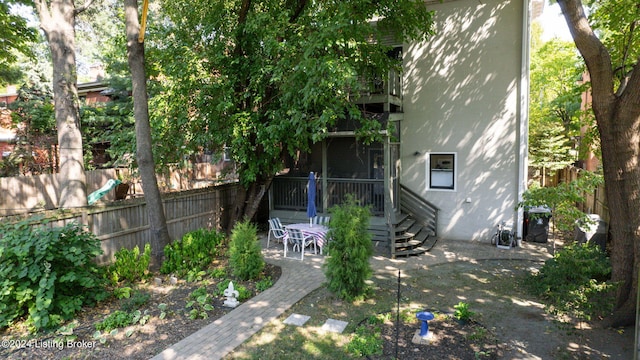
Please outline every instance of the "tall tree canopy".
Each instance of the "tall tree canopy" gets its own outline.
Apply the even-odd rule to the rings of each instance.
[[[352,101],[360,85],[360,74],[382,74],[398,64],[396,59],[388,56],[390,42],[380,41],[386,36],[395,36],[394,44],[402,44],[402,40],[426,38],[431,32],[432,14],[427,11],[423,1],[401,0],[386,0],[371,2],[356,0],[324,1],[294,0],[225,0],[202,2],[179,0],[163,2],[162,7],[168,16],[155,30],[164,34],[150,37],[162,39],[154,56],[157,60],[157,78],[166,84],[164,95],[153,98],[154,120],[165,131],[159,135],[165,148],[161,158],[179,160],[183,154],[202,148],[220,150],[227,145],[237,163],[240,180],[244,190],[239,197],[231,221],[244,216],[251,217],[275,174],[282,169],[282,159],[285,154],[308,150],[311,143],[321,140],[333,124],[348,117],[361,122],[363,134],[376,133],[381,124],[366,119]]]
[[[555,38],[544,43],[532,40],[530,75],[530,101],[529,154],[530,164],[542,170],[543,181],[547,171],[554,171],[565,167],[576,160],[575,151],[579,146],[579,136],[584,120],[591,119],[581,115],[581,96],[586,87],[577,83],[584,73],[584,65],[572,43]]]
[[[640,3],[636,0],[619,0],[589,1],[590,9],[588,19],[581,0],[558,0],[576,46],[584,59],[591,79],[592,107],[600,137],[607,200],[609,208],[612,249],[612,280],[621,283],[617,296],[614,313],[608,321],[614,325],[624,325],[633,323],[635,318],[638,276],[640,260],[640,165],[640,89]]]
[[[20,76],[20,71],[15,65],[17,58],[17,51],[28,55],[30,52],[29,43],[37,38],[35,29],[28,26],[24,17],[11,12],[11,5],[20,3],[18,1],[0,0],[0,85],[15,82]]]

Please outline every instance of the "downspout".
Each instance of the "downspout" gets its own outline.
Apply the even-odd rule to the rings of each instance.
[[[529,116],[529,77],[530,55],[530,24],[531,2],[530,0],[523,4],[521,64],[520,94],[519,131],[519,159],[518,182],[518,204],[522,199],[523,193],[527,190],[528,168],[528,138]],[[524,216],[523,209],[518,208],[517,215],[517,223],[515,227],[517,230],[517,237],[522,239],[523,231],[523,220]]]

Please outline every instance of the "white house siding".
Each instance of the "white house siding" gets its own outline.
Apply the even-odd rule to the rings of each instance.
[[[427,42],[404,44],[404,119],[402,123],[401,182],[440,208],[438,234],[441,238],[473,240],[487,240],[498,222],[502,220],[517,222],[515,207],[519,198],[520,173],[526,159],[521,152],[526,146],[526,116],[521,116],[526,91],[521,90],[528,60],[523,49],[524,40],[523,17],[525,2],[520,0],[461,0],[427,5],[436,12],[435,18],[437,34]],[[449,152],[457,154],[456,179],[457,185],[454,191],[428,190],[426,162],[428,152]]]

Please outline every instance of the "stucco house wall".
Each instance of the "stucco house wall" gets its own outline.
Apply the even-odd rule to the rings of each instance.
[[[518,227],[521,215],[515,209],[525,183],[527,127],[528,65],[528,11],[526,2],[511,0],[460,0],[429,3],[429,8],[435,10],[436,35],[427,41],[404,45],[404,117],[401,135],[401,183],[440,208],[438,234],[440,238],[472,240],[488,240],[497,223],[503,220],[511,221]],[[430,189],[427,165],[430,152],[455,153],[455,190]]]

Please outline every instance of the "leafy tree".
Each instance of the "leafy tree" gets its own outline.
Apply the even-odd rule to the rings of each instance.
[[[363,141],[371,141],[381,126],[379,122],[366,119],[352,100],[360,86],[359,74],[384,74],[393,67],[399,67],[398,59],[388,56],[390,48],[379,41],[386,35],[395,35],[396,44],[410,38],[420,39],[430,35],[432,18],[421,1],[403,0],[365,2],[358,0],[329,1],[287,0],[233,0],[201,2],[180,0],[163,2],[162,7],[169,18],[157,24],[154,37],[161,40],[154,55],[159,75],[165,86],[163,94],[152,99],[156,115],[152,120],[164,130],[156,136],[162,138],[163,149],[162,160],[180,160],[181,156],[202,148],[220,152],[227,144],[236,163],[242,189],[238,194],[227,229],[239,218],[252,218],[276,173],[282,169],[282,157],[308,151],[312,143],[322,140],[330,127],[341,119],[350,118],[361,124],[361,133]],[[373,27],[370,20],[374,18],[379,19]]]
[[[577,143],[579,133],[585,118],[580,112],[581,100],[581,95],[585,90],[584,86],[578,85],[577,81],[584,71],[584,66],[577,53],[573,44],[558,39],[554,39],[545,43],[533,40],[530,73],[530,104],[529,153],[531,165],[542,169],[543,181],[547,171],[554,172],[567,166],[575,161],[575,151],[581,144]]]
[[[135,128],[136,138],[136,157],[141,177],[149,217],[152,253],[154,258],[154,267],[159,267],[162,259],[163,249],[170,241],[163,204],[156,177],[154,160],[151,146],[152,142],[148,105],[145,66],[144,42],[142,40],[141,27],[138,21],[138,7],[137,0],[124,0],[127,41],[127,52],[132,84],[132,94],[134,105]]]
[[[51,90],[43,81],[24,84],[18,91],[16,100],[10,104],[12,122],[18,136],[18,140],[12,154],[18,157],[15,170],[9,172],[6,166],[3,175],[8,176],[16,176],[18,163],[23,166],[23,172],[29,172],[33,174],[44,173],[52,173],[55,168],[55,151],[53,147],[56,143],[56,138],[54,112]]]
[[[61,190],[59,196],[59,208],[81,207],[87,205],[87,199],[86,178],[84,168],[82,138],[80,130],[79,104],[77,90],[77,81],[75,48],[75,23],[76,15],[86,10],[91,2],[77,8],[72,0],[51,1],[43,0],[35,0],[34,5],[40,20],[40,27],[44,32],[50,47],[53,66],[53,89],[55,108],[55,113],[60,159],[60,173],[62,177]]]
[[[29,43],[37,38],[35,29],[28,26],[26,20],[19,15],[12,13],[10,5],[19,3],[19,1],[2,0],[0,3],[0,86],[9,83],[14,83],[21,78],[21,73],[18,67],[14,66],[17,60],[17,51],[26,54],[30,54],[30,50]]]
[[[581,0],[558,0],[576,46],[584,59],[591,79],[592,107],[600,136],[604,176],[610,217],[612,280],[622,284],[617,291],[615,308],[612,316],[606,321],[613,325],[619,326],[633,323],[635,318],[640,251],[640,175],[640,139],[638,135],[640,120],[640,33],[637,28],[640,17],[640,4],[635,0],[621,0],[589,1],[590,9],[588,19]]]

